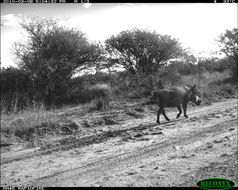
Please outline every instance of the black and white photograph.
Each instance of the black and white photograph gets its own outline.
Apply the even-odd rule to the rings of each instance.
[[[5,190],[11,190],[16,187],[24,189],[29,187],[42,190],[46,187],[197,187],[203,189],[228,189],[238,185],[237,115],[238,43],[237,15],[238,7],[236,3],[152,3],[97,3],[86,1],[71,3],[27,3],[11,0],[6,0],[1,5],[1,139],[0,143],[1,153],[1,186]]]

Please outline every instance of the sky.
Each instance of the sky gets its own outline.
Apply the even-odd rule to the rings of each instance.
[[[11,50],[14,42],[25,41],[27,36],[20,27],[19,22],[23,16],[44,18],[49,17],[59,19],[60,24],[64,25],[69,28],[76,28],[85,33],[89,40],[96,42],[102,42],[112,35],[116,35],[124,30],[136,28],[154,31],[160,34],[167,34],[178,39],[184,48],[189,48],[193,51],[195,55],[204,55],[214,51],[218,51],[219,47],[216,41],[223,32],[237,28],[237,15],[238,5],[234,3],[217,3],[196,4],[194,3],[179,4],[145,3],[114,3],[106,4],[102,3],[84,4],[79,3],[77,4],[1,4],[1,67],[16,66],[16,60]]]

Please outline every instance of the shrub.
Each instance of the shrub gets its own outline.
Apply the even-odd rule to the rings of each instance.
[[[107,109],[109,106],[109,102],[112,97],[112,90],[110,86],[107,84],[103,83],[101,84],[97,84],[89,86],[91,87],[86,87],[85,84],[80,84],[82,85],[74,88],[76,89],[71,88],[68,92],[69,101],[72,103],[84,103],[91,102],[90,105],[90,110],[94,110],[94,108],[97,110]]]
[[[2,68],[1,71],[1,101],[1,105],[3,109],[7,112],[22,110],[23,109],[31,103],[33,96],[32,90],[33,88],[31,79],[29,75],[30,74],[25,71],[17,68],[11,67],[7,68]]]
[[[226,92],[231,96],[232,96],[236,95],[237,91],[236,87],[234,85],[227,83],[226,84],[222,84],[220,87],[220,90]]]
[[[85,91],[85,97],[87,93],[87,97],[91,100],[91,103],[89,109],[91,111],[95,110],[95,109],[99,111],[101,110],[105,110],[109,108],[109,102],[111,97],[112,91],[109,85],[105,84],[97,84],[92,86]]]
[[[95,85],[94,85],[85,90],[85,94],[86,92],[88,97],[89,95],[90,99],[90,100],[101,97],[101,98],[105,98],[109,99],[111,94],[111,89],[109,85],[105,84],[97,84]]]
[[[109,100],[107,98],[99,97],[95,99],[94,99],[90,102],[89,109],[89,111],[93,111],[97,110],[95,111],[100,111],[109,109]]]

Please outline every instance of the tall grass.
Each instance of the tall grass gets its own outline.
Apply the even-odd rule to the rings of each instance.
[[[230,71],[226,70],[222,72],[211,72],[213,73],[207,72],[201,73],[201,74],[200,78],[198,74],[194,75],[190,75],[182,76],[180,80],[178,82],[179,85],[193,84],[197,84],[200,94],[200,95],[203,99],[205,103],[210,102],[214,102],[219,100],[223,98],[233,98],[237,96],[237,93],[236,86],[227,82],[228,79],[230,79],[231,75]]]
[[[55,123],[58,119],[55,114],[51,113],[50,111],[46,111],[45,105],[41,104],[41,106],[29,107],[26,109],[18,112],[5,114],[1,114],[1,136],[4,135],[9,137],[18,136],[16,137],[21,137],[27,135],[29,131],[33,129],[37,126],[39,126],[43,123]]]
[[[202,75],[199,77],[199,74],[192,75],[188,75],[182,76],[180,80],[179,79],[178,84],[195,84],[203,86],[209,86],[207,85],[212,84],[218,81],[224,81],[226,79],[230,78],[230,71],[226,70],[223,72],[213,72],[211,73],[207,71],[208,72],[204,72],[200,74]]]

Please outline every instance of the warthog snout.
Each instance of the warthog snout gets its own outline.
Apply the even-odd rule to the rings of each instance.
[[[201,103],[201,100],[197,95],[196,97],[195,104],[198,105],[202,104]]]

